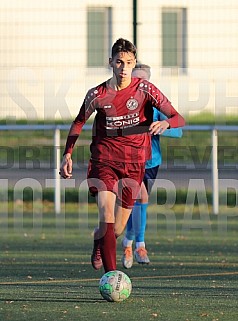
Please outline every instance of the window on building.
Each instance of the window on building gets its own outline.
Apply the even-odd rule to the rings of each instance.
[[[110,53],[110,49],[112,44],[112,8],[94,7],[89,7],[87,11],[87,63],[88,67],[103,67],[107,65],[108,59]]]
[[[168,67],[187,68],[187,8],[163,8],[162,11],[162,63],[163,67]]]

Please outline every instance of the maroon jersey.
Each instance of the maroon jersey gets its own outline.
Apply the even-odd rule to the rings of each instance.
[[[92,159],[99,160],[112,160],[120,162],[136,163],[144,163],[151,155],[151,140],[148,131],[150,125],[153,121],[153,106],[158,109],[170,119],[165,121],[169,121],[170,127],[180,127],[184,126],[184,119],[173,107],[170,102],[160,91],[160,90],[147,80],[136,78],[132,78],[130,85],[122,90],[117,91],[112,88],[105,82],[89,90],[80,109],[79,113],[72,124],[67,140],[64,154],[71,153],[84,124],[93,112],[97,112],[94,120],[92,132],[92,142],[90,147]]]

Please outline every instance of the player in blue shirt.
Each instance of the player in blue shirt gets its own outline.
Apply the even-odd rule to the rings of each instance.
[[[123,250],[122,263],[125,268],[131,268],[133,263],[133,254],[132,245],[134,240],[136,241],[134,255],[136,261],[141,264],[149,264],[150,261],[145,246],[145,234],[147,214],[148,200],[153,184],[157,176],[158,170],[162,162],[160,143],[160,134],[152,136],[152,158],[146,162],[145,173],[141,189],[140,198],[136,200],[134,207],[127,223],[126,233],[122,241]],[[149,80],[150,76],[150,68],[148,65],[140,64],[136,64],[131,76]],[[182,128],[172,128],[166,130],[162,135],[164,136],[182,138]],[[168,118],[154,107],[153,121],[159,121],[165,120]]]

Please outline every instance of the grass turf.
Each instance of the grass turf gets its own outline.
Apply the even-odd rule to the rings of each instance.
[[[0,270],[0,320],[24,321],[93,320],[119,321],[130,320],[194,321],[198,320],[221,321],[236,321],[238,313],[237,303],[238,295],[237,218],[236,208],[232,214],[229,208],[227,220],[222,229],[217,216],[209,212],[209,231],[201,223],[201,228],[183,229],[187,224],[183,206],[176,206],[174,210],[176,214],[176,231],[171,235],[165,217],[157,214],[157,207],[150,206],[148,216],[148,227],[146,238],[151,264],[147,266],[140,266],[136,262],[131,270],[125,270],[121,267],[120,258],[121,254],[120,239],[118,241],[118,268],[130,276],[133,286],[132,294],[126,301],[119,303],[109,303],[100,296],[98,289],[98,282],[104,271],[94,271],[89,263],[92,244],[92,230],[97,221],[96,206],[91,204],[88,213],[83,205],[78,212],[75,206],[67,208],[65,216],[57,217],[50,208],[41,215],[32,215],[30,208],[25,210],[23,222],[19,213],[1,213],[0,220],[1,235]],[[195,208],[193,215],[194,220],[200,220],[199,210]],[[228,210],[224,208],[223,215]]]

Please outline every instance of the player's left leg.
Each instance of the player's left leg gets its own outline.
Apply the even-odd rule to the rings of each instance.
[[[147,212],[148,203],[140,203],[138,202],[135,206],[137,209],[137,214],[134,218],[133,224],[135,229],[136,243],[136,247],[134,253],[135,258],[138,263],[143,264],[149,264],[150,261],[148,255],[145,245],[145,232],[146,228]]]
[[[139,199],[137,203],[138,209],[137,215],[134,215],[133,218],[134,218],[133,223],[135,231],[136,239],[136,248],[134,252],[135,258],[137,262],[143,264],[147,264],[150,262],[147,251],[145,245],[145,235],[147,216],[148,201],[151,190],[158,173],[159,165],[145,170],[145,173],[142,186],[141,187],[141,199]]]
[[[115,210],[115,231],[116,237],[119,237],[123,232],[126,226],[126,225],[131,213],[131,208],[125,208],[117,204],[116,203]]]
[[[133,241],[135,238],[135,233],[133,225],[133,213],[134,209],[133,207],[131,215],[129,217],[126,227],[126,233],[124,236],[122,240],[122,246],[123,254],[121,259],[123,267],[127,269],[131,268],[133,264],[133,252],[132,247]]]
[[[133,225],[133,218],[132,220],[133,214],[134,208],[133,208],[130,216],[129,217],[126,227],[126,233],[123,240],[124,242],[124,246],[132,246],[132,244],[135,239],[135,231]]]
[[[116,220],[115,225],[115,232],[117,237],[122,233],[125,227],[126,226],[131,225],[127,223],[131,221],[131,209],[127,209],[120,206],[116,205],[116,209],[115,216]],[[122,241],[123,253],[122,260],[122,264],[124,268],[131,268],[133,261],[132,241],[128,240],[127,240],[125,236]],[[127,244],[125,245],[124,243],[126,240]],[[128,246],[128,242],[131,242],[131,246],[130,243]]]
[[[148,264],[150,261],[148,257],[146,248],[145,247],[145,234],[147,218],[148,196],[147,190],[145,185],[146,184],[142,183],[141,190],[141,195],[140,199],[137,200],[133,209],[132,216],[132,222],[135,232],[136,247],[134,252],[135,258],[138,263],[144,264]]]
[[[132,245],[134,237],[134,233],[133,220],[131,213],[131,209],[134,210],[134,201],[137,197],[141,187],[141,179],[144,172],[143,167],[139,166],[136,169],[133,165],[129,165],[127,170],[130,169],[134,175],[137,173],[136,175],[141,174],[137,177],[133,178],[124,178],[118,185],[122,187],[120,191],[121,193],[121,197],[122,198],[118,197],[116,207],[117,209],[115,219],[116,217],[115,230],[118,237],[122,233],[127,225],[127,231],[125,236],[122,241],[123,254],[122,257],[122,265],[127,269],[132,267],[133,261],[133,256]]]

